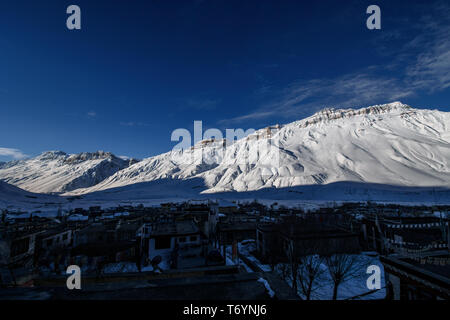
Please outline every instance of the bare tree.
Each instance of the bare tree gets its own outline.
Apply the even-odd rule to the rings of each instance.
[[[287,264],[285,263],[279,263],[281,264],[277,264],[276,268],[279,270],[281,278],[282,278],[285,282],[288,277],[289,273],[289,268]]]
[[[334,284],[333,291],[333,295],[332,299],[335,300],[337,299],[338,289],[339,285],[348,280],[354,277],[360,273],[359,263],[357,255],[343,254],[336,254],[334,255],[328,256],[325,258],[325,262],[328,268],[328,271],[331,277]]]
[[[276,266],[277,266],[278,262],[277,258],[273,255],[270,255],[268,261],[269,259],[269,265],[271,269],[272,272],[275,271]]]
[[[266,244],[268,248],[268,252],[270,252],[269,256],[267,257],[267,261],[270,266],[271,270],[273,272],[280,261],[279,246],[279,245],[275,238],[272,236],[266,239]]]
[[[291,274],[292,283],[292,287],[297,294],[298,285],[297,283],[298,271],[300,263],[300,255],[298,251],[298,248],[294,240],[290,239],[287,243],[287,255],[289,263]]]
[[[6,243],[5,241],[0,241],[0,268],[6,267],[8,270],[15,286],[17,285],[16,280],[16,278],[14,272],[15,266],[11,263],[10,258],[10,248]],[[1,283],[5,280],[0,280],[0,285],[4,285]]]
[[[302,292],[306,298],[306,300],[310,300],[313,290],[319,288],[318,281],[322,277],[326,271],[326,269],[322,269],[322,265],[326,259],[316,254],[314,255],[305,255],[300,257],[300,264],[298,270],[298,278],[300,286]]]

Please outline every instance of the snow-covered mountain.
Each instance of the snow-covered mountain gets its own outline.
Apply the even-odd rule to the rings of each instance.
[[[110,153],[101,151],[90,153],[83,153],[70,155],[60,151],[50,151],[43,153],[37,157],[25,160],[13,161],[3,164],[0,168],[0,179],[8,183],[30,192],[43,193],[64,192],[74,190],[80,188],[86,188],[97,184],[118,171],[127,167],[137,161],[133,160],[124,160],[117,157]]]
[[[415,109],[398,102],[359,109],[325,109],[305,119],[288,124],[268,127],[257,131],[227,146],[225,141],[204,140],[189,149],[182,151],[173,151],[143,160],[117,172],[95,185],[73,191],[68,194],[82,194],[162,179],[176,179],[202,181],[205,187],[203,193],[234,191],[251,191],[266,188],[280,188],[306,185],[325,184],[342,181],[384,184],[402,186],[433,186],[450,187],[450,113],[433,110]]]

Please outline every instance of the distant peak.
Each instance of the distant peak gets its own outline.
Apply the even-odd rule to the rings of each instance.
[[[364,115],[368,115],[381,114],[393,112],[397,111],[405,112],[414,109],[409,106],[400,102],[396,101],[391,103],[370,106],[357,109],[355,108],[342,109],[338,109],[330,107],[325,108],[315,113],[311,116],[297,122],[303,126],[307,126],[318,122],[334,120],[343,118],[347,118],[355,116]]]
[[[331,107],[327,107],[322,109],[314,114],[313,116],[317,115],[342,114],[349,114],[353,115],[362,114],[374,114],[392,111],[392,110],[405,109],[410,109],[411,107],[398,101],[390,103],[359,108],[353,108],[343,109]]]
[[[79,161],[92,160],[101,159],[118,158],[110,152],[104,152],[106,151],[101,151],[91,152],[84,152],[77,154],[73,154],[69,156],[67,160],[70,161]]]
[[[46,151],[39,155],[37,158],[41,160],[46,160],[55,159],[60,157],[64,157],[68,155],[65,152],[61,151]]]
[[[128,162],[129,167],[130,166],[141,161],[140,159],[135,158],[123,155],[117,157],[124,161]]]
[[[227,141],[226,138],[221,139],[211,138],[209,139],[204,139],[197,142],[194,147],[202,147],[214,145],[222,146],[226,145]]]
[[[74,163],[86,161],[91,160],[104,160],[102,159],[116,161],[132,164],[138,162],[138,160],[133,158],[125,159],[115,156],[113,153],[100,150],[93,152],[83,152],[76,154],[68,154],[62,151],[47,151],[43,153],[36,157],[36,159],[43,161],[58,160],[62,160],[67,163]]]

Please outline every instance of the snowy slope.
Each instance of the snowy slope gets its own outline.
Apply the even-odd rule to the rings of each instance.
[[[234,191],[252,191],[264,188],[282,188],[305,185],[326,184],[343,181],[370,183],[401,186],[442,187],[450,187],[450,113],[433,110],[415,109],[397,102],[354,110],[350,109],[343,110],[325,109],[308,118],[285,125],[264,128],[226,147],[224,141],[204,141],[187,150],[170,152],[146,159],[117,172],[95,186],[76,190],[69,194],[82,194],[162,179],[193,179],[202,181],[205,187],[203,193]],[[203,154],[203,160],[199,160],[198,154]],[[218,158],[222,161],[210,161]]]
[[[0,209],[9,208],[15,209],[20,208],[35,208],[52,207],[56,207],[60,204],[64,204],[67,200],[63,198],[53,195],[49,195],[37,194],[26,191],[0,180]]]
[[[125,168],[130,164],[130,160],[123,160],[110,153],[100,151],[93,153],[84,153],[69,155],[60,151],[49,151],[31,159],[9,162],[0,167],[0,179],[28,191],[42,193],[62,192],[92,186],[100,182],[120,170]]]
[[[190,179],[165,179],[149,182],[132,184],[127,186],[107,189],[77,196],[77,200],[71,203],[73,207],[79,206],[87,207],[91,205],[112,206],[125,203],[131,205],[145,204],[150,205],[173,201],[179,201],[193,199],[220,199],[224,200],[250,202],[256,199],[261,203],[270,204],[275,202],[289,206],[303,206],[307,204],[332,204],[336,202],[366,202],[393,203],[407,205],[429,205],[450,204],[450,188],[440,187],[419,187],[393,186],[382,184],[376,184],[352,182],[339,182],[327,184],[320,184],[281,188],[264,188],[253,191],[239,192],[235,191],[229,192],[206,193],[207,188],[202,179],[198,178]]]

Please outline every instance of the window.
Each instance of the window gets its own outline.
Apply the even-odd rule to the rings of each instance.
[[[195,241],[197,240],[197,236],[190,236],[190,241],[194,242]]]
[[[155,240],[155,248],[156,250],[165,249],[169,249],[171,246],[171,237],[169,236],[164,236],[160,237],[156,237]]]
[[[68,233],[64,234],[62,239],[65,240],[69,239],[68,238],[68,234],[66,234]]]
[[[179,240],[180,243],[182,243],[186,242],[186,237],[180,237]]]
[[[53,242],[53,239],[49,239],[46,241],[46,245],[47,247],[52,246]]]

